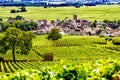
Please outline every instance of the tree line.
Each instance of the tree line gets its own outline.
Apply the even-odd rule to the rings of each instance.
[[[15,13],[22,12],[27,12],[26,8],[25,7],[25,6],[20,7],[22,8],[18,8],[21,10],[17,10],[13,9],[9,12],[11,13]]]
[[[37,30],[38,26],[36,22],[30,21],[25,21],[21,19],[24,19],[20,16],[16,16],[16,19],[15,17],[13,21],[11,17],[10,19],[9,17],[8,22],[6,22],[0,21],[0,32],[2,32],[6,31],[7,28],[11,27],[15,27],[23,31]]]
[[[107,26],[111,27],[109,28],[115,29],[119,27],[120,27],[120,19],[116,20],[110,20],[106,19],[101,22],[104,22],[106,24],[108,25]],[[97,20],[94,20],[92,24],[91,23],[91,27],[96,27],[97,25]],[[105,29],[106,25],[103,26]]]

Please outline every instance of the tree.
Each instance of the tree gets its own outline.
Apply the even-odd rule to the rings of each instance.
[[[118,25],[120,25],[120,18],[117,22]]]
[[[4,54],[5,53],[10,49],[12,50],[13,60],[13,61],[17,60],[15,58],[15,51],[18,50],[20,50],[18,51],[22,54],[28,54],[30,50],[32,47],[32,39],[35,37],[33,33],[29,32],[25,32],[18,29],[14,27],[10,27],[12,28],[8,28],[5,33],[4,37],[0,40],[0,52]]]
[[[1,26],[0,31],[0,32],[4,32],[8,27],[8,23],[6,22],[0,22],[0,28]]]
[[[10,13],[16,13],[16,10],[12,9]]]
[[[109,23],[110,21],[106,19],[102,21],[105,23]]]
[[[47,38],[48,40],[52,39],[50,40],[57,40],[63,37],[62,36],[61,34],[60,34],[58,29],[54,28],[53,28],[49,34]]]
[[[26,12],[27,11],[25,7],[26,6],[23,6],[19,9],[21,9],[21,12]]]
[[[17,15],[16,18],[16,20],[22,20],[24,18],[21,16]]]
[[[96,27],[97,20],[95,20],[91,26],[92,27]]]
[[[31,25],[32,30],[37,30],[38,28],[38,24],[35,22],[30,22],[30,27]]]

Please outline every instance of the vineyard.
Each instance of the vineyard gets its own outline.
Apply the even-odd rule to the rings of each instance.
[[[28,63],[15,63],[20,66],[19,69],[26,69],[24,70],[18,71],[14,73],[12,73],[5,75],[0,76],[0,80],[119,80],[120,78],[119,79],[120,73],[119,75],[120,68],[120,64],[119,64],[120,62],[116,60],[113,60],[109,59],[107,60],[99,60],[93,63],[87,63],[75,65],[64,65],[60,64],[63,66],[60,67],[59,65],[51,66],[47,67],[40,67],[42,68],[35,66],[33,68],[35,69],[31,69],[32,67],[30,66],[34,66],[32,64]],[[27,70],[26,68],[27,65]],[[59,70],[58,67],[58,66],[59,66]],[[4,64],[6,64],[5,62]]]
[[[36,62],[38,63],[34,62],[24,62],[18,61],[20,62],[0,62],[0,71],[4,73],[13,73],[21,70],[32,69],[39,69],[44,66],[51,65],[55,64],[55,61],[54,63],[52,62]]]
[[[13,62],[12,60],[12,56],[10,52],[12,51],[8,51],[6,55],[4,55],[0,54],[0,56],[4,58],[4,63],[2,60],[0,63],[0,74],[2,75],[4,74],[9,75],[10,72],[10,77],[12,73],[13,74],[16,75],[18,71],[19,73],[20,71],[19,75],[20,73],[21,75],[21,70],[26,70],[30,69],[30,70],[35,69],[35,73],[38,77],[38,73],[36,73],[36,70],[38,70],[38,71],[45,67],[49,67],[51,66],[53,67],[49,69],[51,70],[51,69],[56,72],[57,69],[52,69],[54,68],[53,66],[57,67],[58,68],[59,66],[59,70],[65,70],[61,67],[64,65],[79,65],[80,68],[82,64],[90,63],[94,63],[96,61],[101,59],[106,60],[109,58],[111,59],[115,59],[120,60],[120,46],[112,45],[107,45],[106,42],[105,38],[100,38],[96,36],[82,36],[64,35],[63,38],[57,41],[52,41],[45,39],[46,37],[46,35],[38,35],[33,41],[33,48],[28,55],[24,55],[16,54],[16,59],[19,61]],[[45,53],[53,53],[53,61],[43,61],[43,58],[40,56],[38,55],[42,55]],[[92,65],[93,68],[91,69],[97,69],[91,64],[88,65]],[[100,79],[97,80],[101,80],[101,76],[99,74]],[[37,55],[34,51],[33,50],[37,51]],[[58,71],[58,73],[55,73],[55,74],[62,73]],[[72,66],[72,69],[74,69],[74,66]],[[98,66],[96,63],[94,64]],[[88,74],[84,74],[87,75],[88,77]],[[48,74],[48,72],[45,73]],[[41,75],[40,73],[39,76]],[[13,76],[12,77],[16,77],[14,76]],[[34,70],[33,71],[34,74]],[[32,74],[31,72],[30,74]],[[92,72],[91,74],[93,74]],[[58,74],[60,75],[62,74]],[[70,75],[72,75],[71,73]],[[90,78],[89,80],[91,80]],[[3,76],[2,77],[3,79]],[[60,76],[59,77],[60,79]]]

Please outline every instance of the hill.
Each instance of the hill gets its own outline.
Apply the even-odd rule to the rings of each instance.
[[[19,9],[19,7],[1,7],[0,10],[0,18],[4,18],[2,19],[7,20],[8,17],[14,17],[18,15],[20,15],[27,19],[37,20],[44,19],[51,21],[50,20],[62,19],[62,20],[66,17],[72,18],[72,15],[76,14],[77,15],[78,15],[80,19],[86,19],[92,21],[96,20],[101,21],[99,20],[103,21],[105,19],[113,20],[117,20],[120,19],[119,15],[120,16],[119,12],[120,14],[120,9],[119,11],[120,6],[118,5],[113,6],[109,5],[99,5],[97,6],[93,6],[89,7],[83,6],[79,8],[70,7],[66,7],[50,8],[34,7],[29,7],[25,8],[27,9],[27,12],[19,13],[10,13],[11,8],[12,9],[16,9],[15,10]]]

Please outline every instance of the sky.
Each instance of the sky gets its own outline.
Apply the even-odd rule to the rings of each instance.
[[[22,1],[20,0],[13,0],[16,1]]]

